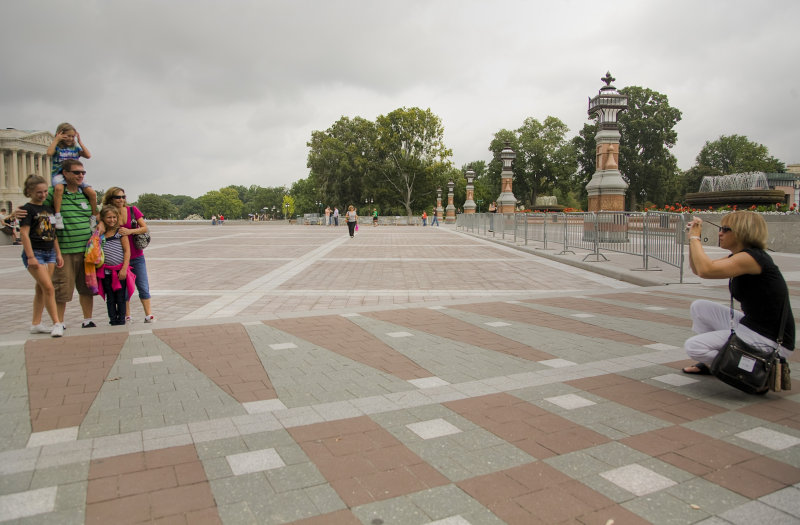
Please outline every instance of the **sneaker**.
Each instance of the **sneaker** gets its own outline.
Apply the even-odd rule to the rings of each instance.
[[[39,325],[31,325],[30,329],[30,333],[33,334],[46,333],[50,333],[52,329],[52,327],[45,326],[45,325],[40,323]]]
[[[61,323],[55,323],[53,326],[52,330],[50,333],[51,337],[62,337],[63,335],[63,327]]]
[[[126,316],[125,319],[125,324],[132,324],[133,322],[133,320],[131,316]],[[147,322],[149,321],[144,321]]]
[[[62,217],[60,213],[56,213],[55,216],[55,225],[56,229],[60,230],[64,230],[64,226]]]
[[[149,316],[145,316],[144,321],[146,323],[154,323],[155,321],[155,319],[153,315],[147,315]]]
[[[82,323],[82,328],[91,328],[96,327],[96,325],[93,321],[89,321],[89,322]]]

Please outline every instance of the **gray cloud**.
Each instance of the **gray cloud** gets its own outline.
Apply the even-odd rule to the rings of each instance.
[[[306,175],[307,142],[312,131],[325,129],[342,116],[373,118],[403,106],[429,108],[443,119],[447,144],[453,149],[455,165],[489,157],[487,148],[494,131],[517,127],[528,117],[558,116],[576,133],[586,121],[586,101],[601,85],[599,78],[609,69],[617,78],[617,86],[640,85],[664,93],[684,114],[675,151],[681,168],[688,169],[705,141],[736,132],[768,146],[771,154],[790,164],[800,160],[798,42],[793,33],[800,5],[789,0],[760,3],[715,0],[568,2],[438,0],[381,1],[101,1],[4,2],[1,43],[0,67],[4,78],[0,104],[1,126],[52,131],[61,120],[74,123],[94,155],[87,163],[91,183],[98,188],[122,184],[133,196],[143,192],[201,194],[228,184],[288,185]]]

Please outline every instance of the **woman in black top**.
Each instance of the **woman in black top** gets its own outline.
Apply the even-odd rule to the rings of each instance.
[[[767,227],[762,215],[749,211],[737,211],[727,215],[722,219],[719,231],[719,246],[732,252],[729,256],[712,261],[704,251],[700,240],[702,220],[696,217],[689,223],[689,261],[692,271],[702,279],[730,278],[730,293],[741,305],[741,311],[734,311],[735,328],[737,336],[749,344],[775,346],[781,323],[781,313],[785,311],[786,320],[780,352],[782,356],[789,358],[795,344],[795,324],[789,302],[789,291],[781,272],[766,251]],[[730,306],[706,300],[699,300],[692,303],[691,310],[694,331],[698,334],[684,342],[687,353],[697,364],[683,369],[684,373],[709,374],[709,366],[730,335]]]

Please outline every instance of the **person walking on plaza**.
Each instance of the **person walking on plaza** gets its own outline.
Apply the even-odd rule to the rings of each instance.
[[[438,227],[439,225],[438,217],[438,213],[436,209],[434,209],[433,212],[433,217],[431,223],[432,228],[434,225]]]
[[[145,314],[144,323],[151,323],[155,321],[151,308],[151,296],[149,290],[149,283],[144,251],[136,246],[132,236],[147,233],[149,229],[142,213],[136,206],[128,206],[125,191],[121,188],[112,186],[104,193],[103,204],[113,206],[117,211],[119,219],[118,223],[120,235],[129,238],[130,256],[130,267],[136,277],[135,284]],[[125,322],[132,322],[129,295],[126,305]]]
[[[331,206],[327,206],[325,210],[325,225],[330,227],[332,223],[332,219],[331,215],[332,211],[330,207]]]
[[[65,317],[66,303],[72,300],[74,291],[77,287],[83,317],[82,328],[90,328],[96,326],[92,319],[93,307],[93,295],[86,284],[84,268],[84,252],[92,231],[90,221],[92,214],[91,206],[88,197],[79,189],[86,173],[80,160],[68,159],[62,163],[62,173],[65,179],[65,184],[62,202],[62,213],[64,229],[57,230],[58,241],[64,264],[56,268],[53,275],[58,316],[63,325]],[[52,206],[54,188],[51,187],[44,202],[45,206]]]
[[[490,230],[490,232],[494,231],[494,216],[497,212],[497,205],[495,201],[493,201],[489,206],[488,211],[490,214],[489,218],[490,222],[489,232]]]
[[[421,216],[422,220],[422,225],[423,227],[427,226],[427,214],[425,210],[424,209]]]
[[[82,157],[88,159],[92,156],[81,140],[80,135],[70,123],[62,123],[57,126],[55,138],[47,150],[47,155],[51,156],[51,183],[54,188],[53,199],[53,207],[55,211],[55,229],[63,229],[64,227],[61,211],[62,199],[64,191],[64,177],[62,173],[63,162],[69,159],[78,160]],[[97,193],[87,184],[83,181],[80,187],[82,192],[87,196],[91,205],[93,215],[97,215]]]
[[[353,205],[350,205],[346,214],[347,223],[350,237],[354,239],[354,235],[358,220],[358,216]]]
[[[339,212],[338,207],[334,207],[333,215],[334,225],[334,226],[338,226],[339,218]]]
[[[373,227],[377,227],[378,225],[378,212],[376,208],[374,208],[373,211],[372,215]]]
[[[706,254],[701,243],[702,219],[695,217],[689,222],[689,264],[694,274],[704,279],[729,279],[730,295],[741,303],[741,312],[733,311],[736,335],[749,345],[775,347],[777,338],[782,340],[779,350],[781,356],[789,358],[795,346],[795,324],[789,300],[789,290],[780,270],[766,251],[768,235],[766,222],[760,214],[749,211],[736,211],[722,217],[718,236],[719,246],[731,252],[729,256],[713,260]],[[692,330],[699,335],[687,339],[684,346],[688,355],[698,363],[684,368],[683,372],[689,374],[710,374],[710,366],[731,335],[731,307],[707,300],[696,300],[691,304],[690,312],[693,323]],[[779,333],[783,311],[785,319],[784,334]]]
[[[22,256],[23,264],[36,282],[33,303],[32,323],[30,329],[31,333],[50,333],[52,337],[62,337],[63,327],[58,314],[52,277],[56,266],[62,267],[64,263],[59,247],[55,229],[54,210],[43,203],[48,193],[48,184],[43,177],[36,175],[29,175],[24,184],[24,195],[30,198],[30,202],[22,206],[27,215],[21,220],[20,234],[23,247]],[[45,308],[52,320],[52,326],[42,325],[42,317]]]
[[[13,212],[7,215],[7,211],[4,207],[0,212],[0,227],[2,227],[2,232],[11,236],[13,245],[21,245],[18,233],[19,224]]]

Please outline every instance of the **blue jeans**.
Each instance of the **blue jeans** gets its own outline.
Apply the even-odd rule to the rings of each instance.
[[[55,249],[47,250],[33,249],[34,256],[37,261],[41,264],[56,264],[56,254]],[[28,268],[28,258],[26,254],[23,249],[21,256],[23,264],[26,269]]]
[[[136,278],[135,283],[138,293],[140,299],[150,299],[151,296],[149,292],[149,284],[146,267],[145,256],[141,254],[141,256],[130,260],[129,264]]]

